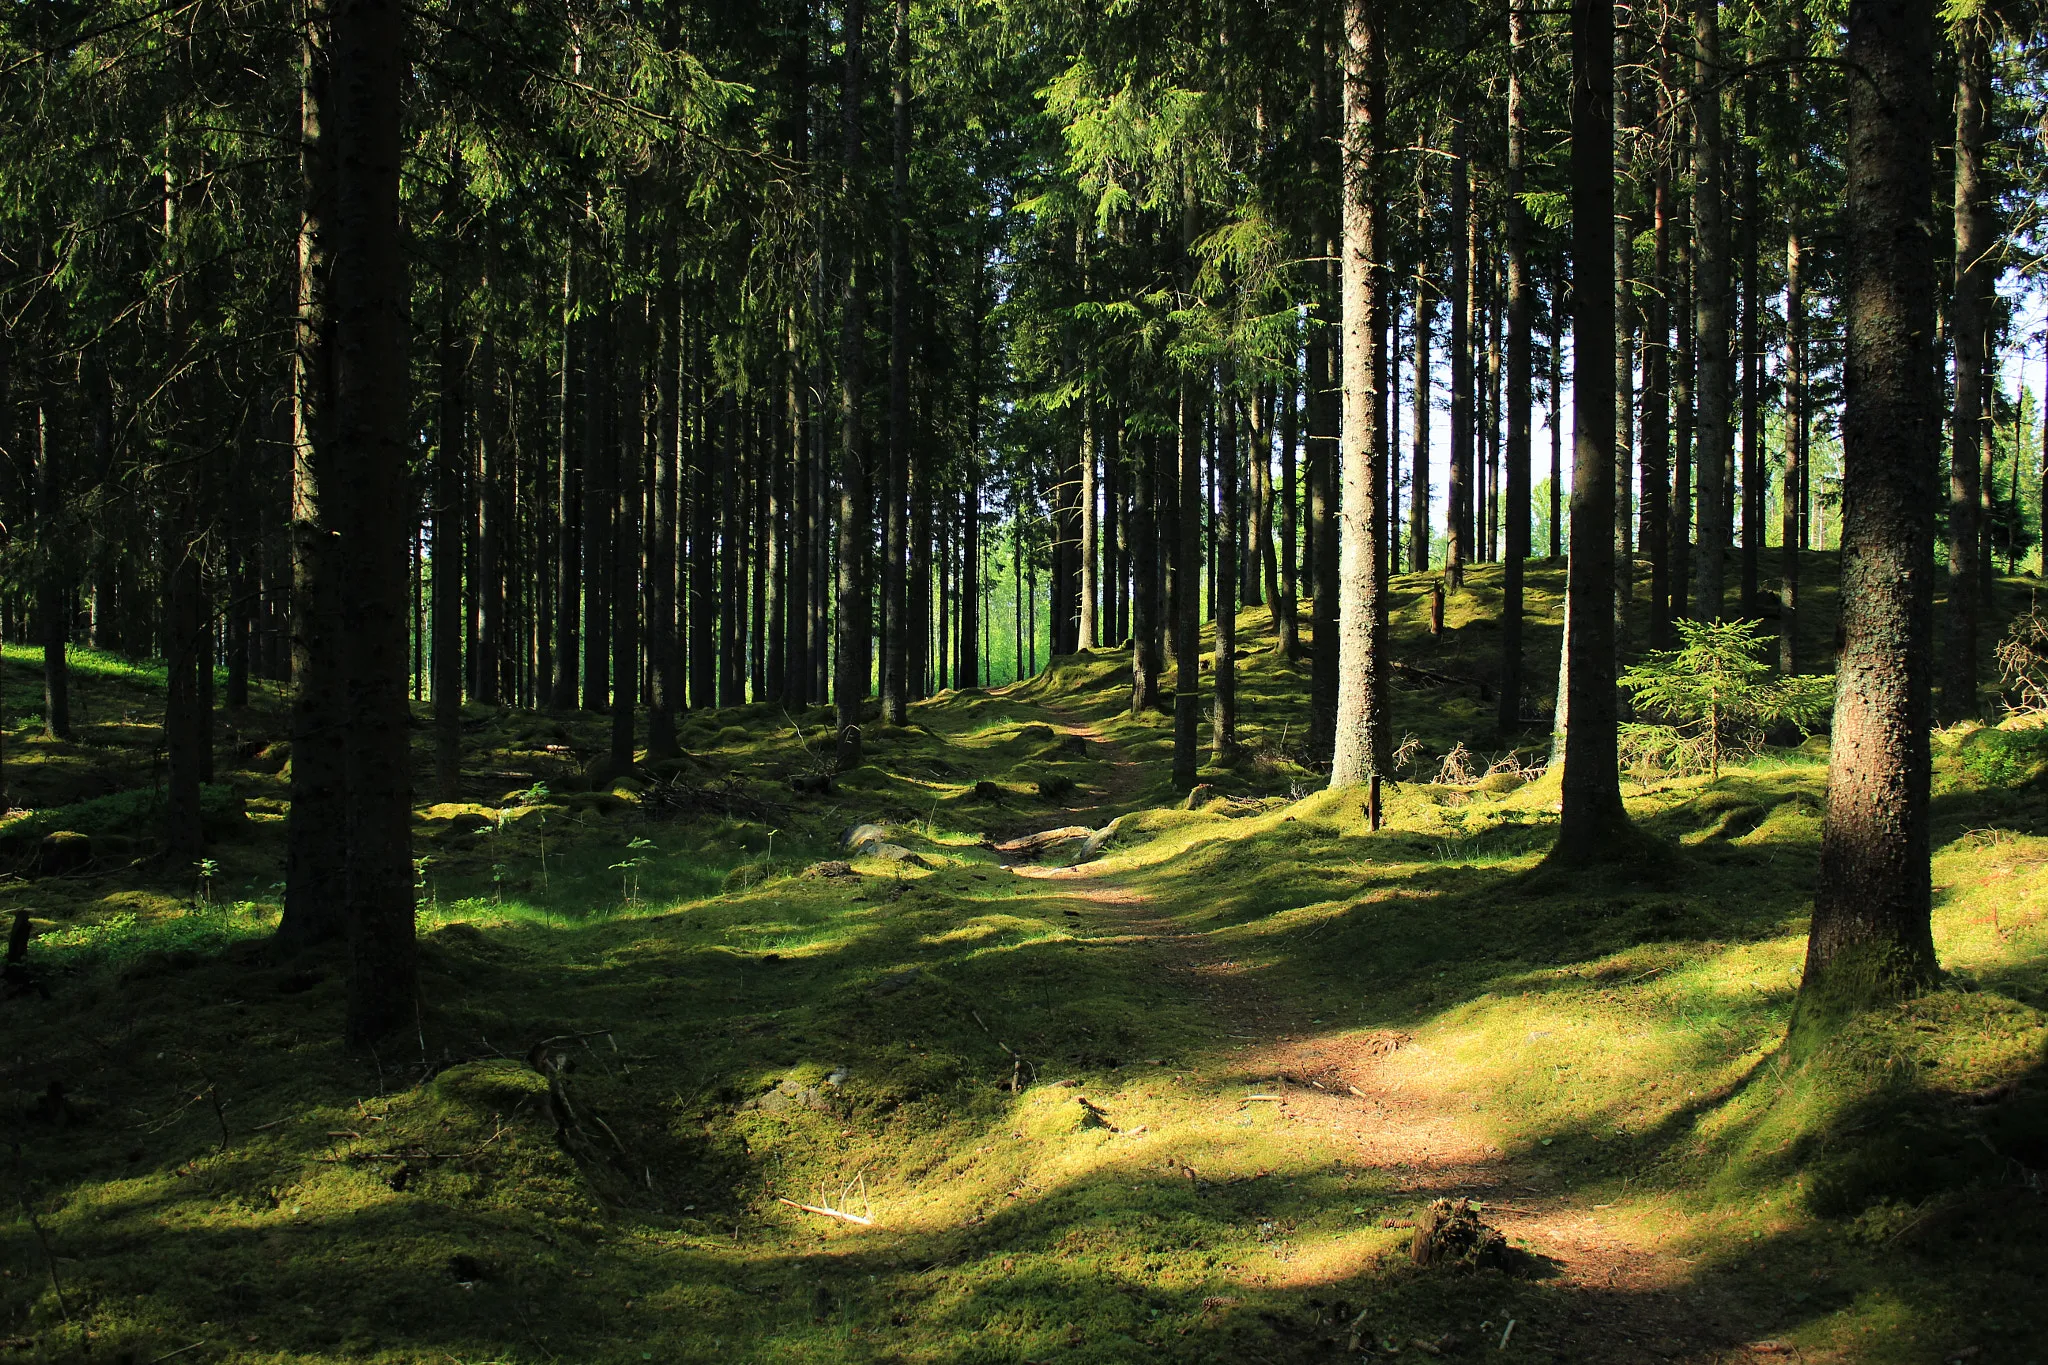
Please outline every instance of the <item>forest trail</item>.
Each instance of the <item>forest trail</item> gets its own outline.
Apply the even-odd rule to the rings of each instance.
[[[1571,1193],[1549,1162],[1513,1159],[1471,1119],[1480,1104],[1470,1096],[1431,1082],[1425,1050],[1400,1031],[1321,1029],[1308,1003],[1278,994],[1128,874],[1106,866],[1108,854],[1091,862],[1061,867],[1005,856],[1005,870],[1078,907],[1089,943],[1132,953],[1131,971],[1155,970],[1180,983],[1232,1042],[1224,1065],[1193,1063],[1190,1079],[1214,1094],[1246,1089],[1270,1096],[1309,1164],[1330,1159],[1377,1171],[1418,1201],[1441,1198],[1480,1200],[1486,1220],[1537,1259],[1540,1275],[1576,1290],[1582,1304],[1575,1358],[1593,1360],[1706,1360],[1772,1350],[1740,1300],[1716,1286],[1696,1282],[1691,1261],[1670,1247],[1684,1220],[1654,1198],[1635,1204],[1594,1204]],[[1019,834],[1075,823],[1094,825],[1126,811],[1141,782],[1141,764],[1101,729],[1054,703],[1017,700],[1057,732],[1100,745],[1111,774],[1092,801],[1066,806],[1057,820],[1039,820]]]

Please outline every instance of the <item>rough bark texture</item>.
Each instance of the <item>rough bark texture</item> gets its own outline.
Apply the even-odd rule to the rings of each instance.
[[[1954,372],[1947,527],[1947,595],[1941,682],[1941,718],[1952,722],[1975,714],[1978,708],[1978,650],[1983,487],[1978,454],[1988,434],[1985,397],[1986,347],[1996,269],[1989,258],[1995,238],[1985,165],[1987,103],[1990,87],[1989,43],[1979,24],[1970,21],[1958,31],[1954,137],[1955,157],[1953,197],[1954,271],[1949,320],[1953,336]]]
[[[1451,317],[1448,346],[1451,368],[1450,453],[1448,477],[1445,573],[1453,589],[1462,586],[1463,567],[1471,557],[1474,376],[1472,360],[1472,302],[1474,296],[1470,255],[1466,249],[1471,216],[1469,138],[1462,120],[1454,134],[1451,160],[1450,239],[1452,244]]]
[[[346,1032],[351,1041],[367,1044],[415,1017],[416,951],[411,830],[411,776],[406,689],[408,626],[406,564],[409,508],[405,431],[408,408],[403,329],[408,293],[399,219],[400,128],[403,16],[398,0],[332,0],[331,90],[333,115],[322,121],[334,138],[334,240],[331,296],[334,333],[333,465],[341,504],[341,556],[348,660],[348,893],[350,965]]]
[[[1620,793],[1617,764],[1614,635],[1614,310],[1613,7],[1604,0],[1576,0],[1573,7],[1572,144],[1571,184],[1574,309],[1574,457],[1565,656],[1565,733],[1561,828],[1554,855],[1572,863],[1598,860],[1614,853],[1627,820]]]
[[[840,241],[841,329],[839,347],[840,484],[838,501],[836,605],[833,697],[839,736],[835,762],[843,770],[861,762],[860,703],[867,691],[866,645],[869,617],[861,571],[873,530],[866,495],[860,404],[863,379],[862,348],[866,306],[853,259],[850,225]],[[846,0],[842,23],[844,58],[840,111],[842,143],[841,192],[850,197],[857,182],[862,143],[860,121],[864,0]]]
[[[1644,382],[1640,429],[1642,480],[1642,520],[1640,545],[1649,561],[1649,645],[1655,649],[1669,648],[1672,640],[1670,605],[1670,306],[1668,290],[1670,273],[1670,179],[1668,158],[1660,151],[1653,179],[1652,202],[1653,251],[1642,344]]]
[[[1817,1023],[1923,986],[1937,974],[1931,934],[1930,772],[1933,540],[1941,427],[1931,242],[1933,94],[1929,56],[1935,49],[1932,7],[1912,0],[1854,0],[1849,9],[1845,63],[1861,77],[1849,82],[1844,237],[1846,350],[1843,422],[1842,635],[1819,875],[1795,1035],[1803,1022]]]
[[[327,293],[329,263],[326,238],[331,182],[321,125],[326,79],[324,0],[306,9],[301,98],[302,209],[296,261],[292,424],[291,759],[284,904],[276,939],[282,947],[295,949],[340,937],[345,929],[345,713],[338,640],[339,610],[335,538],[322,495],[328,453],[324,429],[332,399],[332,355]]]
[[[907,599],[906,558],[909,550],[906,505],[910,435],[910,321],[912,288],[908,214],[909,166],[911,128],[909,102],[909,0],[896,0],[891,49],[892,83],[892,186],[890,204],[890,318],[888,447],[883,481],[882,636],[881,701],[885,720],[900,726],[908,720],[910,624]]]
[[[1721,110],[1722,75],[1717,0],[1694,0],[1695,212],[1698,254],[1694,304],[1697,347],[1697,500],[1697,542],[1694,591],[1695,611],[1704,620],[1722,616],[1726,552],[1729,534],[1726,504],[1726,480],[1730,455],[1731,364],[1729,326],[1729,264],[1730,238],[1725,195],[1725,154]]]
[[[1429,542],[1430,460],[1433,391],[1431,349],[1436,302],[1426,272],[1426,259],[1417,263],[1412,324],[1412,444],[1407,567],[1412,572],[1425,572],[1429,566]],[[1426,219],[1421,225],[1426,240]]]
[[[450,263],[442,272],[436,373],[440,386],[432,491],[432,651],[431,688],[435,786],[440,801],[460,800],[463,676],[463,591],[467,502],[464,469],[468,446],[467,339],[461,331],[460,309],[465,293],[457,265]],[[447,191],[450,204],[458,191],[452,187]]]
[[[1240,586],[1238,534],[1241,478],[1238,439],[1239,414],[1234,378],[1226,365],[1219,406],[1214,472],[1218,490],[1218,513],[1215,523],[1215,597],[1216,637],[1211,752],[1217,762],[1227,762],[1235,755],[1237,715],[1236,682],[1238,591]],[[1082,610],[1087,611],[1085,591]]]
[[[1527,54],[1527,16],[1520,7],[1510,13],[1511,55],[1507,102],[1508,126],[1506,216],[1506,426],[1501,676],[1497,720],[1503,738],[1521,729],[1524,566],[1529,551],[1531,399],[1531,307],[1527,262],[1528,231],[1522,198],[1528,130],[1522,78]]]
[[[1377,145],[1384,119],[1377,0],[1345,0],[1344,99],[1342,188],[1343,398],[1340,449],[1341,490],[1338,556],[1338,688],[1331,783],[1333,789],[1370,784],[1369,823],[1377,827],[1380,760],[1387,749],[1381,734],[1386,665],[1381,597],[1384,452],[1381,376],[1385,373],[1385,291],[1377,178]]]
[[[1175,660],[1174,750],[1172,780],[1178,789],[1194,787],[1200,760],[1200,688],[1203,489],[1202,484],[1202,451],[1205,396],[1192,374],[1184,374],[1180,384],[1178,503],[1173,645]],[[1182,208],[1181,240],[1184,286],[1192,286],[1194,269],[1193,246],[1197,236],[1196,203],[1191,189]]]

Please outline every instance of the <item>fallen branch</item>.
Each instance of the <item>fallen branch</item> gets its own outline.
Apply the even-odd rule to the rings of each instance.
[[[779,1202],[809,1213],[841,1220],[861,1226],[874,1226],[873,1219],[824,1206],[806,1204],[786,1198],[778,1197]]]

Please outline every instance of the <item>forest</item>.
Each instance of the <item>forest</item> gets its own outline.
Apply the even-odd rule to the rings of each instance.
[[[678,1362],[1841,1362],[2039,1365],[2048,1355],[2048,563],[2048,18],[2020,0],[647,0],[12,0],[0,8],[0,1137],[0,1365]]]

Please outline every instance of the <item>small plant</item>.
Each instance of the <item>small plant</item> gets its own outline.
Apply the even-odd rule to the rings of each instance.
[[[195,905],[211,908],[214,903],[213,896],[213,882],[218,869],[218,863],[212,858],[202,858],[193,864],[198,876],[195,898]]]
[[[429,901],[429,910],[438,909],[437,898],[431,894],[428,870],[436,860],[431,855],[414,858],[415,888],[415,902],[425,899]]]
[[[653,841],[643,838],[635,838],[627,844],[628,857],[611,865],[610,870],[620,871],[622,875],[622,904],[629,910],[641,906],[639,870],[651,862],[645,851],[654,847]]]
[[[1680,649],[1653,652],[1619,679],[1640,712],[1662,717],[1665,723],[1638,723],[1622,726],[1621,747],[1641,765],[1681,773],[1705,771],[1717,777],[1725,760],[1753,753],[1762,746],[1768,729],[1789,724],[1807,732],[1827,716],[1832,706],[1833,678],[1825,675],[1780,675],[1757,656],[1769,645],[1756,620],[1704,621],[1676,621],[1682,643]]]
[[[545,835],[546,818],[544,804],[552,792],[543,782],[536,782],[519,796],[521,804],[536,809],[536,819],[541,889],[545,893],[548,887]]]

